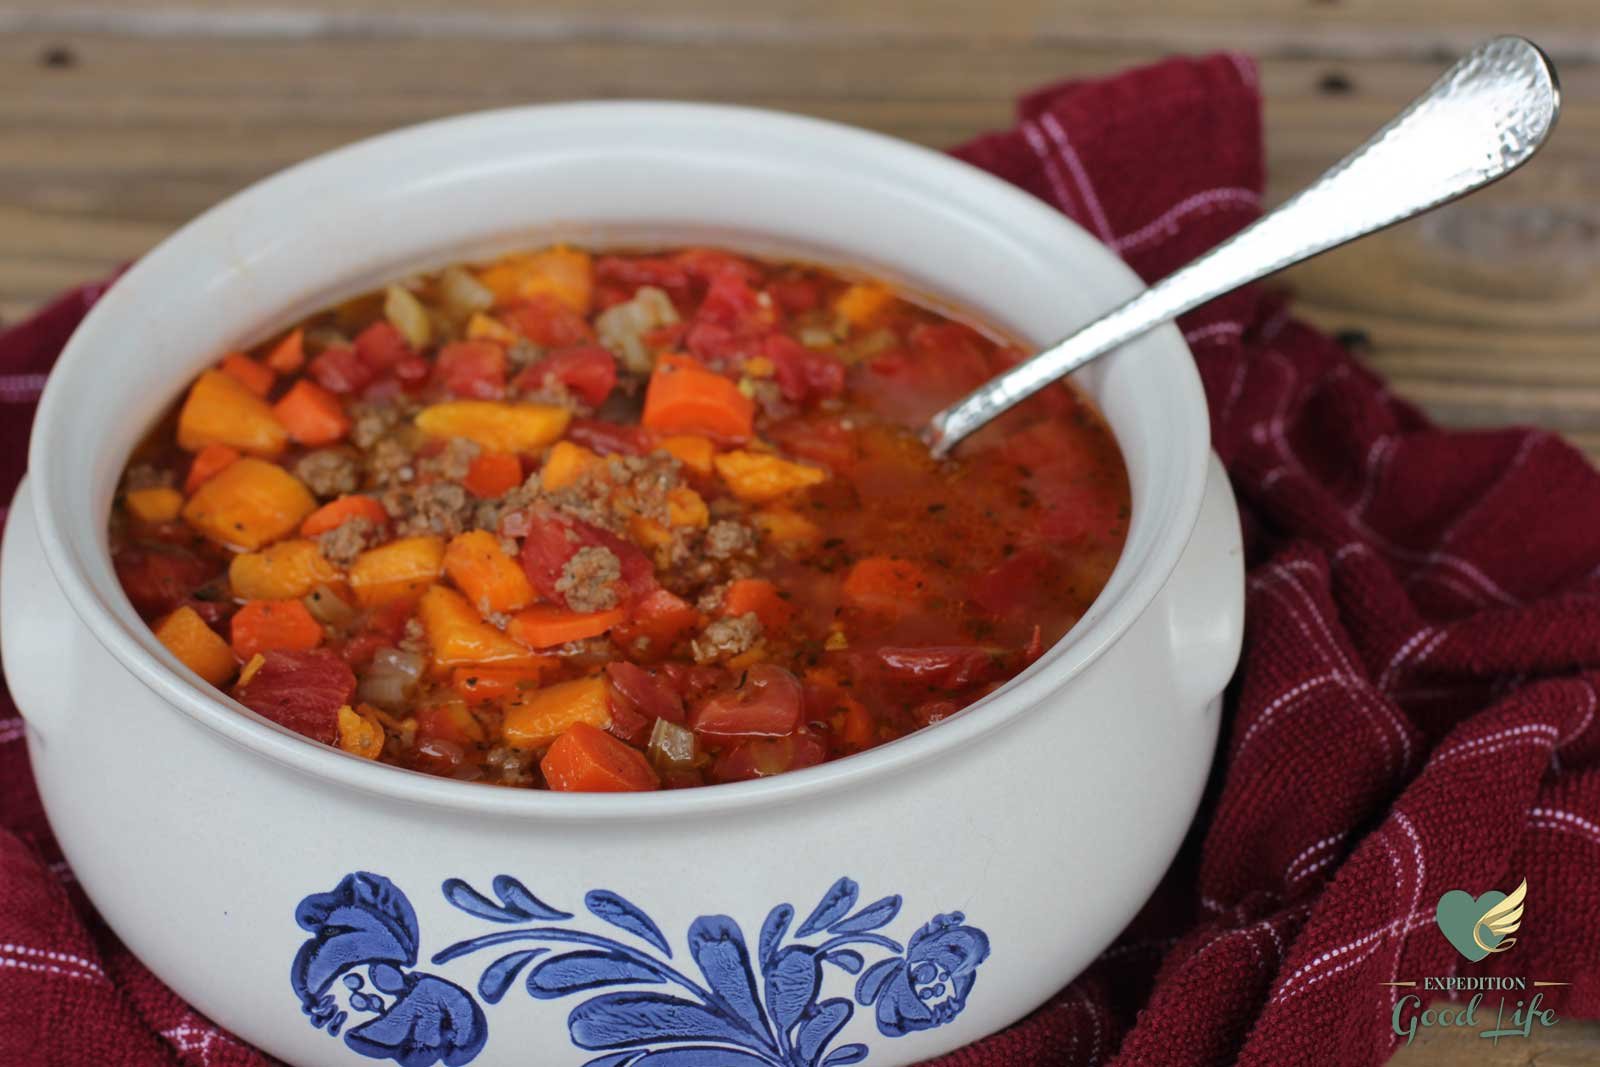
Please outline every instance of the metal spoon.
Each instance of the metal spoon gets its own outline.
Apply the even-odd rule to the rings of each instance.
[[[1302,192],[1195,261],[1167,276],[1124,304],[977,389],[933,417],[923,436],[935,456],[944,456],[959,441],[1037,391],[1151,329],[1228,292],[1328,250],[1433,209],[1507,175],[1527,161],[1547,139],[1561,106],[1556,71],[1540,49],[1525,39],[1508,35],[1477,46],[1385,127]]]

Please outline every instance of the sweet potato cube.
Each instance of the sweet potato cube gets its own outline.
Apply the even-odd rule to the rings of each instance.
[[[465,437],[489,451],[514,453],[535,452],[558,440],[566,430],[571,418],[569,410],[553,405],[513,403],[476,400],[460,400],[436,404],[423,409],[415,416],[415,424],[426,433],[440,438]]]
[[[827,479],[826,472],[818,468],[785,460],[769,454],[737,450],[717,455],[714,460],[715,468],[733,495],[748,502],[769,503],[792,493],[821,483]]]
[[[711,474],[715,447],[711,440],[705,437],[696,435],[673,435],[661,439],[656,447],[678,459],[684,466],[700,474]]]
[[[272,544],[258,552],[239,554],[232,559],[229,566],[229,580],[235,595],[248,600],[277,600],[298,599],[308,594],[318,585],[337,581],[340,577],[340,570],[325,558],[315,542],[301,538]]]
[[[431,650],[432,664],[437,671],[448,672],[452,667],[488,664],[510,664],[530,662],[535,658],[527,649],[481,618],[475,608],[460,594],[442,585],[434,585],[424,593],[417,609]]]
[[[834,310],[853,326],[858,327],[867,325],[889,306],[894,298],[893,294],[887,287],[873,283],[857,283],[846,289],[836,300]]]
[[[535,593],[520,563],[505,552],[494,535],[483,529],[460,533],[449,542],[443,561],[444,571],[481,614],[514,612],[533,602]]]
[[[797,512],[787,508],[777,507],[758,510],[752,516],[752,521],[772,543],[786,549],[798,549],[807,547],[821,541],[822,531],[814,522]]]
[[[183,509],[183,518],[200,533],[223,545],[253,551],[294,531],[303,519],[316,508],[316,500],[298,479],[277,464],[246,456],[231,464],[198,488]]]
[[[269,457],[281,454],[287,445],[288,434],[267,403],[234,377],[217,370],[207,370],[200,375],[192,386],[179,415],[177,437],[179,446],[193,453],[211,444],[229,445],[245,453]]]
[[[535,253],[506,256],[481,272],[477,279],[494,294],[498,305],[530,299],[541,294],[549,294],[580,315],[588,313],[592,291],[592,268],[588,253],[563,246]]]
[[[553,685],[519,697],[507,705],[503,721],[503,735],[507,744],[524,749],[544,749],[573,724],[581,722],[603,730],[610,724],[610,709],[607,683],[603,677],[591,677]]]
[[[438,578],[441,572],[445,546],[443,539],[432,535],[399,539],[361,553],[350,567],[349,582],[359,604],[369,607],[398,600],[415,599]]]
[[[170,522],[178,516],[183,506],[184,498],[178,490],[168,487],[153,487],[129,491],[123,499],[128,512],[141,521],[152,523]]]
[[[540,483],[543,489],[551,492],[571,486],[584,471],[600,460],[599,456],[588,449],[567,441],[559,441],[551,449],[540,472]]]
[[[233,652],[226,641],[208,626],[196,611],[188,606],[182,606],[170,614],[155,627],[155,636],[179,660],[210,684],[220,686],[232,677],[238,665]]]

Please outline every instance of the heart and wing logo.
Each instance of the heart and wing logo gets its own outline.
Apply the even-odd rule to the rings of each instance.
[[[1465,890],[1447,891],[1439,900],[1436,911],[1436,920],[1440,930],[1450,943],[1468,960],[1478,962],[1490,954],[1506,951],[1518,940],[1511,936],[1520,926],[1527,886],[1525,878],[1509,895],[1494,889],[1475,898]]]

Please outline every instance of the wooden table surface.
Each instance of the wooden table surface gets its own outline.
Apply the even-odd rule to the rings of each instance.
[[[1560,66],[1566,109],[1552,144],[1525,172],[1477,197],[1304,266],[1289,275],[1301,314],[1327,329],[1359,331],[1369,339],[1368,359],[1406,395],[1452,426],[1528,423],[1556,430],[1600,457],[1600,110],[1600,22],[1594,0],[1087,0],[1062,5],[1033,0],[697,0],[652,6],[612,0],[340,0],[120,0],[93,5],[56,0],[0,0],[0,321],[17,319],[55,292],[139,255],[188,218],[252,181],[304,157],[389,128],[481,107],[587,97],[669,97],[757,104],[837,119],[940,147],[1008,122],[1015,94],[1049,79],[1106,72],[1176,51],[1243,48],[1261,59],[1272,200],[1286,196],[1375,129],[1473,41],[1500,32],[1522,32],[1544,45]],[[1473,1037],[1430,1037],[1396,1056],[1394,1064],[1573,1065],[1600,1060],[1600,1026],[1566,1022],[1539,1039],[1479,1048]]]

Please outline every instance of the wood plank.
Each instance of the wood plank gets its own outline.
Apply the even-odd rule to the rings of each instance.
[[[1543,38],[1561,56],[1600,58],[1600,31],[1582,4],[1567,0],[1523,0],[1511,11],[1502,0],[1438,0],[1424,5],[1386,0],[1183,0],[1080,0],[1068,6],[1033,0],[975,4],[959,0],[884,0],[868,5],[845,0],[685,0],[669,5],[638,5],[628,0],[546,0],[534,6],[515,0],[477,0],[445,6],[433,0],[291,0],[265,4],[247,0],[178,3],[61,4],[51,0],[13,0],[0,6],[0,31],[293,36],[468,36],[529,39],[776,40],[801,47],[821,41],[948,38],[1067,43],[1114,43],[1147,49],[1235,47],[1254,51],[1292,49],[1305,56],[1425,55],[1440,48],[1461,48],[1487,33],[1520,32]]]
[[[0,38],[0,314],[12,319],[59,289],[137,255],[187,218],[260,176],[350,140],[426,118],[501,104],[580,97],[681,97],[780,107],[867,126],[931,145],[946,145],[1007,122],[1015,93],[1053,78],[1106,72],[1150,58],[1140,47],[992,37],[971,41],[928,32],[919,36],[816,34],[800,43],[752,35],[735,49],[724,41],[593,34],[572,39],[246,34],[158,36],[13,32]],[[1600,174],[1600,64],[1579,63],[1563,71],[1569,106],[1552,147],[1524,173],[1479,197],[1324,258],[1288,276],[1303,314],[1328,329],[1362,329],[1373,339],[1372,364],[1448,423],[1480,425],[1514,421],[1600,436],[1600,360],[1589,359],[1600,314],[1600,214],[1589,195]],[[1262,66],[1273,199],[1293,191],[1389,116],[1437,74],[1436,58],[1344,60],[1270,55]],[[822,19],[849,20],[851,7],[826,0]],[[45,60],[65,41],[73,64],[53,67]],[[698,0],[708,19],[719,5]]]

